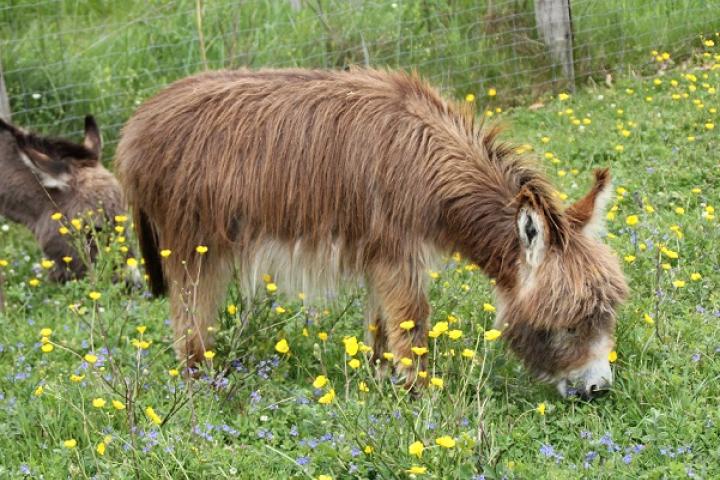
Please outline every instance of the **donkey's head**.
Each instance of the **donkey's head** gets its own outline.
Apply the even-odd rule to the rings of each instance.
[[[6,131],[11,134],[17,146],[18,158],[45,189],[63,191],[70,188],[74,169],[97,166],[100,158],[102,143],[99,129],[93,117],[89,115],[85,119],[85,137],[82,145],[62,139],[40,136],[8,123],[0,118],[0,132]],[[3,159],[3,161],[11,161],[14,159]]]
[[[498,323],[505,328],[504,336],[512,349],[539,378],[554,383],[564,397],[570,387],[576,388],[580,395],[590,398],[608,390],[612,383],[609,355],[614,345],[615,309],[626,296],[628,289],[617,258],[599,239],[604,226],[604,211],[611,194],[609,170],[597,170],[595,174],[595,184],[587,195],[562,213],[541,189],[535,189],[529,184],[522,189],[518,197],[516,219],[519,252],[517,270],[517,282],[511,287],[498,287],[499,314]]]

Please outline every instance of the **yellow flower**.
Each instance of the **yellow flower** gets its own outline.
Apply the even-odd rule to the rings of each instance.
[[[620,153],[624,152],[624,146],[620,144],[618,144],[615,146],[615,150]]]
[[[143,340],[135,339],[131,339],[131,344],[135,347],[141,350],[145,350],[149,348],[151,346],[151,342],[150,342]]]
[[[63,442],[63,446],[68,449],[74,449],[77,445],[77,441],[74,439],[68,439]]]
[[[466,102],[471,103],[475,101],[475,95],[471,93],[470,93],[466,95],[465,100]]]
[[[214,351],[209,350],[204,352],[204,358],[208,360],[213,360],[216,354]]]
[[[266,289],[269,293],[273,293],[277,291],[278,288],[276,284],[272,282],[266,284]]]
[[[632,255],[628,255],[624,257],[625,262],[629,263],[633,263],[636,259],[636,257]]]
[[[661,247],[661,253],[671,259],[676,259],[680,256],[679,255],[678,253],[665,247]]]
[[[172,252],[168,249],[162,249],[160,252],[161,257],[166,258],[170,256]]]
[[[87,363],[92,364],[96,363],[97,361],[97,356],[93,354],[86,354],[84,357],[84,359]]]
[[[277,306],[275,309],[275,311],[277,314],[281,314],[286,313],[286,309],[285,308],[281,306]]]
[[[444,382],[442,378],[436,377],[432,377],[430,381],[431,385],[437,388],[442,389],[444,386]]]
[[[677,288],[681,288],[685,287],[686,283],[685,281],[681,280],[676,280],[672,282],[673,286]]]
[[[418,441],[415,441],[410,445],[408,450],[410,455],[413,455],[419,458],[421,458],[424,450],[424,446],[422,442]]]
[[[320,340],[324,342],[328,340],[328,334],[325,332],[319,332],[317,335]]]
[[[543,416],[545,415],[546,408],[546,404],[543,402],[537,405],[536,410],[541,416]]]
[[[0,259],[0,267],[6,267],[10,264],[9,263],[8,261],[4,259]]]
[[[692,273],[690,277],[692,281],[699,281],[702,279],[702,275],[700,273],[694,272],[696,273]]]
[[[115,399],[116,400],[112,400],[112,406],[117,410],[124,410],[126,407],[124,403],[120,401]]]
[[[643,316],[643,320],[649,325],[654,325],[654,320],[649,314],[645,313]]]
[[[80,230],[82,227],[82,222],[80,219],[74,218],[76,219],[72,219],[70,223],[71,223],[73,227],[77,230]]]
[[[407,469],[406,468],[406,473],[417,475],[425,474],[427,471],[427,467],[421,466],[413,466],[411,468]]]
[[[686,210],[682,207],[676,207],[674,211],[675,211],[676,214],[680,215],[684,215],[685,211]]]
[[[69,229],[63,226],[59,228],[58,231],[60,234],[61,235],[65,235],[69,234]]]
[[[331,476],[322,474],[317,477],[317,480],[333,480],[333,478]]]
[[[83,375],[71,374],[69,378],[70,378],[70,381],[74,383],[78,383],[82,381],[85,377],[85,375]]]
[[[275,348],[276,351],[282,354],[286,354],[290,351],[290,347],[286,339],[282,339],[276,343]]]
[[[100,299],[102,295],[101,294],[100,292],[95,291],[91,291],[88,295],[91,300],[96,301]]]
[[[449,326],[448,322],[444,321],[439,321],[441,322],[437,322],[433,327],[432,330],[439,333],[440,334],[447,332],[449,328]]]
[[[355,358],[352,358],[348,363],[348,364],[351,368],[355,369],[359,368],[361,364],[359,360]]]
[[[50,269],[54,266],[55,262],[51,260],[45,259],[41,261],[41,267],[44,269]]]
[[[436,279],[440,276],[438,272],[434,271],[430,271],[429,274],[429,275],[432,279]]]
[[[53,351],[54,350],[54,346],[50,343],[46,343],[41,346],[41,351],[45,353],[49,353]]]
[[[408,367],[412,365],[412,359],[411,359],[407,357],[403,357],[402,359],[401,357],[400,363],[405,366]]]
[[[52,330],[49,328],[45,327],[40,330],[40,336],[44,337],[48,337],[52,335]]]
[[[96,398],[92,400],[92,406],[96,408],[103,408],[106,404],[106,400],[102,398]]]
[[[408,331],[414,328],[416,323],[412,320],[407,320],[402,322],[399,325],[401,329]]]
[[[670,270],[672,268],[671,264],[667,263],[662,263],[661,266],[664,270]]]
[[[608,359],[610,363],[612,363],[616,362],[618,357],[617,352],[613,350],[608,355]]]
[[[495,312],[496,310],[496,309],[493,305],[488,303],[484,303],[483,306],[483,311],[488,312]]]
[[[141,325],[136,327],[136,331],[140,334],[144,334],[147,329],[147,326],[143,325]]]
[[[159,425],[163,422],[161,418],[154,410],[151,406],[149,406],[145,409],[145,413],[152,423]]]
[[[418,356],[420,356],[424,355],[428,352],[428,348],[424,347],[412,347],[411,349],[414,354]]]
[[[633,226],[639,223],[639,217],[636,215],[631,215],[627,217],[626,218],[626,224],[630,226]]]
[[[179,376],[179,370],[177,369],[170,369],[169,371],[168,369],[168,373],[171,377],[175,377]]]
[[[455,329],[454,330],[450,330],[448,333],[448,337],[453,340],[456,340],[462,337],[463,336],[463,332],[461,330]]]
[[[322,375],[318,375],[313,382],[313,387],[317,389],[323,388],[327,383],[328,381],[326,376]]]
[[[231,304],[227,306],[227,310],[226,308],[228,314],[233,316],[237,313],[237,309],[236,305],[232,304]]]
[[[55,221],[59,221],[62,217],[62,214],[58,212],[51,214],[51,219]]]
[[[324,404],[326,405],[332,403],[335,397],[335,391],[334,389],[331,389],[317,400],[320,404]]]
[[[714,123],[709,122],[704,124],[705,128],[709,130],[713,130],[715,127]]]
[[[475,352],[473,350],[466,348],[462,351],[461,355],[466,358],[472,358],[475,356]]]
[[[487,92],[487,94],[489,97],[493,97],[497,95],[497,90],[494,88],[489,88]]]
[[[353,356],[357,354],[359,346],[358,342],[356,337],[352,336],[353,337],[347,337],[343,339],[343,342],[345,347],[345,351],[348,356]]]
[[[208,247],[203,245],[198,245],[195,250],[198,254],[202,255],[208,252]]]
[[[428,373],[427,371],[419,371],[418,374],[419,377],[425,379],[426,377],[427,379]]]
[[[138,266],[138,261],[134,258],[128,258],[126,261],[126,263],[129,267],[134,268]]]
[[[561,101],[564,101],[569,99],[570,97],[570,95],[566,93],[561,93],[558,95],[558,99]]]
[[[365,454],[369,454],[368,455],[373,453],[374,449],[372,446],[368,445],[366,445],[363,450]]]
[[[123,223],[127,222],[128,218],[126,215],[116,215],[114,218],[115,222],[118,223]]]
[[[394,354],[390,352],[384,352],[383,354],[383,358],[386,360],[391,361],[394,359]]]
[[[369,391],[369,389],[366,383],[362,381],[360,383],[359,381],[358,387],[359,391],[365,393]]]
[[[40,280],[36,278],[33,278],[28,281],[29,286],[36,287],[40,285]]]
[[[436,438],[435,443],[440,446],[449,449],[454,447],[456,443],[454,439],[452,437],[445,435],[447,436],[443,436]]]
[[[104,442],[100,442],[97,446],[96,448],[96,452],[100,455],[103,456],[105,453],[106,449],[106,445]]]
[[[696,187],[691,190],[691,192],[694,194],[699,194],[703,191],[700,188]]]
[[[33,395],[37,397],[38,397],[42,395],[44,391],[44,386],[42,385],[40,385],[34,390]]]
[[[494,341],[498,339],[502,335],[501,331],[494,329],[493,329],[486,331],[484,334],[484,339],[487,341]]]

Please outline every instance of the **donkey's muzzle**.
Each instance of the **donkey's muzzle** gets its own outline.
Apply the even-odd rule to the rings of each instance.
[[[600,382],[586,385],[584,388],[579,389],[579,393],[582,398],[587,401],[595,399],[603,396],[609,393],[611,385],[609,382],[604,381]]]

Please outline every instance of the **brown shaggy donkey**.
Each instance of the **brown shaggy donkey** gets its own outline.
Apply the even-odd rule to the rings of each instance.
[[[426,295],[427,268],[438,252],[459,251],[497,281],[498,321],[510,346],[539,378],[556,383],[562,394],[572,384],[588,397],[609,387],[613,378],[607,357],[613,346],[616,308],[628,291],[618,260],[597,236],[610,189],[608,170],[596,171],[596,184],[583,200],[564,210],[557,204],[550,183],[530,162],[496,139],[497,130],[479,128],[470,113],[440,97],[438,92],[411,74],[369,70],[343,72],[298,70],[224,71],[205,73],[178,81],[142,105],[125,126],[116,159],[117,172],[132,207],[153,292],[160,295],[169,288],[178,355],[193,364],[213,345],[207,328],[213,325],[234,265],[252,286],[262,273],[281,275],[333,285],[339,277],[363,278],[368,291],[367,324],[373,326],[371,343],[376,359],[387,350],[397,359],[414,358],[414,366],[394,365],[412,387],[428,356],[415,356],[410,347],[427,345],[430,307]],[[413,319],[416,327],[406,332],[398,324]],[[171,256],[161,261],[158,249],[171,249]],[[209,247],[205,256],[195,252],[198,244]]]
[[[102,144],[100,132],[92,116],[86,116],[85,121],[85,138],[81,145],[62,139],[43,137],[14,126],[0,119],[0,167],[3,173],[0,179],[0,214],[25,226],[33,232],[47,258],[55,262],[50,277],[57,281],[64,281],[84,275],[87,268],[85,260],[94,260],[98,248],[90,231],[81,256],[72,241],[59,233],[60,224],[50,217],[55,213],[62,213],[65,222],[76,217],[88,220],[87,213],[103,207],[104,215],[94,215],[94,228],[100,228],[106,219],[120,214],[124,211],[120,186],[114,176],[101,165],[100,160]],[[71,262],[64,262],[63,257],[72,257]]]

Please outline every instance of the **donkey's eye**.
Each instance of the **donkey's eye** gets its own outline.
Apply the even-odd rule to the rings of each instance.
[[[533,240],[537,234],[537,231],[532,221],[528,221],[525,226],[525,234],[529,245]]]

